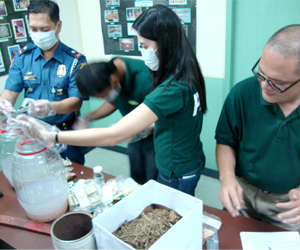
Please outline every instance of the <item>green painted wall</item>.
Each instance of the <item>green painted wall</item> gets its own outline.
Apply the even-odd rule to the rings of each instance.
[[[224,101],[223,93],[224,79],[210,78],[205,78],[207,97],[208,110],[204,117],[203,129],[200,136],[202,143],[203,141],[204,152],[206,156],[206,168],[217,170],[215,155],[215,151],[216,143],[214,138],[216,125],[218,120],[219,115]]]
[[[233,5],[233,23],[230,25],[234,27],[234,32],[232,41],[233,55],[233,84],[251,75],[251,69],[260,56],[267,41],[275,32],[286,25],[295,24],[300,24],[300,0],[238,0],[236,1],[232,1]]]

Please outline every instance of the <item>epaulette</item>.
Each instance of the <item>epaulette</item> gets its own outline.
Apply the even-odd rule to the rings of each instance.
[[[20,56],[25,53],[30,51],[36,47],[37,47],[37,46],[31,43],[30,43],[26,45],[18,51],[19,56]]]
[[[69,48],[65,50],[68,54],[77,59],[78,59],[82,56],[84,55],[70,48]]]

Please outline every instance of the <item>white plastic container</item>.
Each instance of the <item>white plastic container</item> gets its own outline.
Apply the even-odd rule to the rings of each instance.
[[[126,221],[131,221],[139,216],[141,213],[147,206],[155,204],[164,206],[177,212],[182,218],[173,226],[159,239],[149,248],[149,250],[168,249],[193,249],[202,250],[202,231],[203,205],[202,201],[194,197],[159,183],[153,180],[150,180],[137,190],[111,207],[93,219],[93,226],[98,249],[122,249],[133,250],[135,249],[112,234]]]

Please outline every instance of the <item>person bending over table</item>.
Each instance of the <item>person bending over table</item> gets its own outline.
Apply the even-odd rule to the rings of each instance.
[[[155,122],[154,143],[156,164],[159,171],[157,181],[187,193],[193,195],[205,163],[205,158],[199,136],[202,128],[203,116],[207,108],[206,101],[204,79],[194,53],[186,37],[178,16],[170,8],[160,5],[155,5],[142,13],[133,24],[133,29],[137,30],[137,35],[141,48],[141,52],[146,65],[150,68],[153,78],[153,91],[147,95],[143,103],[121,119],[118,123],[109,128],[98,128],[74,131],[64,131],[57,134],[47,131],[32,118],[23,115],[18,118],[19,123],[22,124],[23,130],[29,136],[38,139],[46,144],[56,141],[65,144],[88,146],[112,146],[142,131]]]
[[[216,155],[221,185],[219,197],[223,205],[234,217],[240,215],[253,218],[291,230],[300,230],[300,105],[300,25],[292,25],[283,28],[276,32],[268,41],[259,60],[255,64],[252,69],[254,76],[246,79],[235,85],[230,92],[225,102],[217,125],[215,138],[217,142]]]
[[[142,60],[133,59],[122,57],[117,57],[107,62],[98,62],[89,64],[77,73],[76,80],[76,84],[80,92],[84,96],[92,96],[106,100],[99,108],[84,117],[77,120],[74,125],[74,129],[83,129],[88,128],[89,122],[97,120],[106,117],[114,112],[118,109],[124,117],[127,114],[143,102],[146,96],[150,92],[152,81],[150,73],[148,68]],[[153,136],[151,133],[151,126],[141,134],[129,140],[127,150],[130,163],[130,173],[132,178],[141,185],[151,179],[157,180],[157,171],[155,161],[155,152],[153,142]]]

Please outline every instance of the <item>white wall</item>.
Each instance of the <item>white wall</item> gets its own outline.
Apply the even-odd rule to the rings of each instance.
[[[226,0],[197,0],[197,57],[204,75],[205,77],[220,78],[224,78],[225,74],[225,57],[226,15]]]
[[[79,22],[80,22],[76,2],[76,0],[56,0],[60,8],[60,17],[62,21],[62,30],[59,37],[62,42],[76,50],[82,53],[83,49],[81,36],[81,32]],[[86,0],[85,2],[86,2],[90,0]]]

